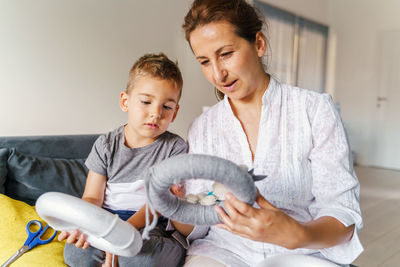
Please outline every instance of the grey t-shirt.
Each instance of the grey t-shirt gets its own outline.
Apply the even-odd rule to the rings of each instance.
[[[167,131],[161,135],[156,141],[146,146],[138,148],[130,148],[125,145],[124,130],[124,125],[112,131],[99,137],[94,144],[92,149],[85,163],[89,170],[107,177],[107,184],[103,206],[107,208],[121,210],[137,210],[145,203],[145,194],[141,174],[144,170],[161,161],[169,157],[186,152],[187,148],[186,142],[182,138],[177,135]]]

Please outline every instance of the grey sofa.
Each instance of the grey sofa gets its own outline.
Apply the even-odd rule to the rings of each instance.
[[[99,135],[62,135],[58,136],[38,136],[16,137],[0,137],[0,193],[4,194],[12,198],[23,201],[33,206],[38,197],[42,194],[49,191],[54,191],[67,193],[79,197],[82,195],[86,181],[87,169],[84,162],[89,153],[94,142]]]

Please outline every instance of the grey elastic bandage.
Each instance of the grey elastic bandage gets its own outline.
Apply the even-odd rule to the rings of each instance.
[[[195,154],[182,154],[177,156],[169,158],[151,167],[143,173],[145,184],[147,201],[146,216],[146,226],[143,232],[143,238],[148,238],[148,233],[156,226],[157,220],[156,210],[166,217],[184,223],[195,225],[213,225],[222,222],[214,209],[214,205],[210,206],[203,206],[199,204],[192,204],[173,195],[170,191],[170,187],[174,184],[178,184],[182,181],[188,179],[206,179],[215,181],[222,184],[240,200],[252,206],[256,199],[257,191],[254,182],[262,179],[267,176],[254,176],[252,171],[248,172],[231,161],[214,156]],[[153,220],[150,225],[148,214],[149,216],[149,210],[153,215]],[[216,205],[224,207],[224,202],[217,202]]]

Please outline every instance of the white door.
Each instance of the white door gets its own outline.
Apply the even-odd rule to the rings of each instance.
[[[372,162],[374,166],[400,170],[400,31],[388,31],[381,34],[379,40],[379,52],[378,66],[379,70],[377,74],[378,81],[376,104],[375,123],[372,125],[373,129],[372,148],[371,152],[372,156]]]

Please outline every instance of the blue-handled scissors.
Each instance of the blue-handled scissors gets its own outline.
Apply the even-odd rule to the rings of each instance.
[[[28,236],[23,246],[11,257],[0,267],[4,267],[8,266],[18,258],[26,252],[38,245],[42,245],[47,244],[53,240],[57,233],[58,232],[54,230],[54,234],[49,238],[45,240],[41,239],[41,238],[45,233],[49,226],[48,225],[43,229],[42,223],[40,221],[36,220],[32,220],[27,223],[26,228],[26,229]],[[31,231],[31,225],[35,225],[39,226],[39,229],[35,231]]]

